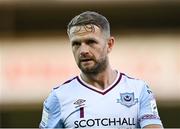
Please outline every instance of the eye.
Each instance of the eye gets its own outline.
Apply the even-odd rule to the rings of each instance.
[[[89,39],[88,41],[87,39],[87,44],[90,44],[97,43],[95,40],[91,39]]]
[[[72,44],[72,46],[80,46],[81,44],[81,43],[77,41],[73,41]]]

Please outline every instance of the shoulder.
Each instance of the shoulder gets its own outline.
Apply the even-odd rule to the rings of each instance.
[[[145,91],[147,91],[151,92],[151,90],[150,90],[148,85],[147,82],[144,81],[144,80],[132,77],[129,76],[123,73],[122,74],[122,81],[124,84],[126,88],[133,90],[140,94]]]
[[[122,74],[122,78],[123,82],[128,84],[131,85],[141,87],[147,84],[146,83],[144,80],[143,80],[126,75],[128,74],[120,73]]]
[[[66,80],[66,81],[59,85],[54,87],[53,90],[56,91],[62,89],[67,88],[76,84],[76,79],[77,81],[78,76],[73,76],[75,77],[72,77]]]
[[[56,107],[53,105],[57,105],[60,101],[59,100],[59,95],[67,94],[69,92],[69,88],[70,88],[75,84],[74,80],[75,81],[77,77],[75,77],[68,79],[68,80],[61,84],[53,88],[48,96],[44,102],[45,105],[47,106],[45,107],[52,108]]]
[[[53,92],[54,95],[58,98],[61,103],[62,101],[63,100],[71,95],[73,95],[74,91],[77,89],[78,85],[79,84],[77,80],[78,76],[73,76],[75,77],[72,77],[61,84],[56,86],[56,87],[53,88],[51,92]]]

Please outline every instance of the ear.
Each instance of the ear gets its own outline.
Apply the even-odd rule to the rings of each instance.
[[[113,47],[115,42],[115,38],[111,36],[108,40],[107,46],[108,44],[107,49],[107,53],[110,53]]]

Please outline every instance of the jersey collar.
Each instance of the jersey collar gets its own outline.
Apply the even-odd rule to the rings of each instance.
[[[104,95],[114,88],[120,81],[122,77],[122,75],[118,70],[117,72],[117,76],[114,82],[109,86],[105,89],[103,90],[101,90],[87,83],[83,80],[82,79],[80,75],[77,77],[77,79],[81,85],[91,90],[101,94]]]

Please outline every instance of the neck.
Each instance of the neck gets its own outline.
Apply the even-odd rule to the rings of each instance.
[[[103,90],[105,89],[113,83],[116,78],[117,74],[117,72],[111,68],[109,67],[100,73],[94,74],[96,75],[92,74],[89,74],[81,73],[81,78],[87,83],[99,89]]]

